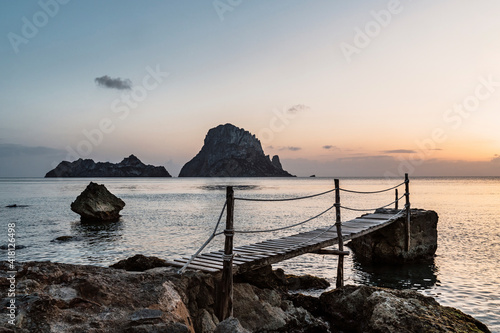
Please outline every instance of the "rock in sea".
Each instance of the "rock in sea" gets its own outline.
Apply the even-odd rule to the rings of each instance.
[[[105,186],[90,182],[86,189],[81,193],[71,205],[71,210],[80,215],[82,221],[117,221],[120,217],[119,213],[126,204],[121,199],[109,192]]]
[[[147,165],[142,162],[134,155],[130,155],[129,157],[125,158],[119,163],[114,164],[107,162],[95,162],[91,159],[79,159],[73,162],[63,161],[54,169],[48,172],[45,176],[45,178],[56,177],[171,177],[167,170],[162,166]]]
[[[260,141],[248,131],[230,124],[225,124],[216,127],[209,130],[205,138],[203,147],[195,157],[184,165],[180,172],[179,177],[293,177],[290,173],[282,169],[281,163],[277,154],[271,160],[269,156],[264,154]]]

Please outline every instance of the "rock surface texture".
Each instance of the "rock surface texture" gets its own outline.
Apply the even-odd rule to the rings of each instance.
[[[134,155],[131,155],[127,158],[125,158],[119,163],[114,164],[109,162],[99,162],[95,163],[92,159],[79,159],[73,162],[63,161],[54,169],[48,172],[45,176],[45,178],[56,177],[171,177],[167,170],[162,166],[147,165],[143,163]]]
[[[264,154],[260,141],[253,135],[247,131],[230,124],[226,124],[210,129],[205,138],[203,147],[195,157],[184,165],[180,172],[179,177],[291,177],[292,175],[282,169],[278,156],[274,156],[272,160],[268,156]]]
[[[47,262],[29,262],[16,265],[16,309],[12,319],[7,311],[0,312],[0,332],[75,333],[124,333],[169,332],[173,333],[254,332],[308,332],[312,333],[335,332],[489,332],[485,325],[455,309],[441,306],[434,300],[412,291],[398,291],[372,287],[348,286],[321,294],[320,298],[298,294],[289,294],[280,289],[261,288],[249,283],[234,283],[234,317],[219,323],[214,313],[215,295],[217,280],[211,275],[188,270],[182,275],[177,274],[177,268],[167,267],[154,268],[141,272],[102,267],[62,264]],[[6,262],[0,262],[0,286],[7,290],[11,282],[7,273],[13,269]],[[0,300],[4,310],[10,303],[10,299],[5,292]],[[282,281],[281,274],[272,273],[271,281]],[[159,262],[158,258],[146,257],[148,264]]]
[[[392,224],[369,234],[352,240],[348,245],[354,252],[357,260],[375,263],[393,264],[397,264],[426,261],[433,258],[437,248],[437,230],[438,216],[436,212],[416,209],[412,209],[410,217],[410,231],[410,251],[405,251],[405,226],[406,216],[400,217]],[[385,214],[393,214],[398,213],[394,210],[388,209],[380,209],[375,212]]]
[[[90,182],[86,189],[77,197],[75,201],[71,203],[71,210],[81,216],[82,221],[117,221],[120,217],[119,213],[125,205],[123,201],[108,191],[105,186]]]
[[[488,328],[482,323],[454,308],[441,306],[433,298],[424,296],[415,291],[407,290],[396,290],[365,286],[345,286],[345,287],[324,293],[320,297],[320,302],[323,312],[330,322],[334,324],[337,330],[347,332],[383,333],[390,332],[410,333],[415,332],[429,333],[446,332],[490,332]]]

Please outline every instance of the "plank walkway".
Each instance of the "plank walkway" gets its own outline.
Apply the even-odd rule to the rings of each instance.
[[[277,239],[273,239],[253,244],[236,247],[233,250],[234,255],[233,262],[233,274],[237,274],[256,269],[283,261],[306,253],[315,252],[326,247],[339,243],[336,228],[332,227],[329,231],[325,231],[329,228],[322,228]],[[342,223],[342,237],[344,241],[356,238],[370,233],[386,226],[394,222],[399,216],[395,216],[391,214],[367,214],[360,217]],[[198,255],[191,263],[188,268],[215,274],[220,274],[223,266],[223,256],[224,250],[213,252]],[[184,266],[191,257],[183,257],[166,262],[172,266],[179,267]]]

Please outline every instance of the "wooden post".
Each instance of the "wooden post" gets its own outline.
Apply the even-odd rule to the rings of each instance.
[[[398,189],[395,189],[395,210],[398,210],[398,203],[399,199],[398,201],[399,196],[398,193]]]
[[[226,227],[224,231],[225,239],[222,276],[218,293],[217,294],[217,318],[221,321],[233,315],[233,277],[232,273],[233,257],[233,241],[234,231],[233,227],[234,211],[234,192],[232,186],[228,186],[226,196],[227,203],[226,214]]]
[[[340,194],[339,179],[335,179],[335,197],[336,219],[336,224],[335,222],[338,238],[338,247],[340,252],[344,251],[343,246],[343,242],[341,226],[341,215],[340,198]],[[343,269],[344,255],[340,254],[339,253],[338,262],[337,274],[336,287],[338,288],[343,286],[344,284]]]
[[[406,203],[405,205],[406,213],[405,234],[405,241],[406,251],[410,251],[410,239],[411,235],[410,218],[411,214],[410,207],[410,199],[409,184],[409,180],[408,173],[405,173],[405,191]]]

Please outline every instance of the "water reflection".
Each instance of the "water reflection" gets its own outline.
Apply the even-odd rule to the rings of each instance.
[[[200,187],[201,189],[206,190],[212,191],[217,190],[217,191],[222,190],[226,190],[226,187],[228,186],[232,186],[234,190],[252,190],[257,189],[260,187],[258,185],[205,185]]]
[[[356,261],[353,262],[353,269],[354,267],[353,278],[356,283],[375,286],[397,289],[414,289],[419,290],[432,288],[439,283],[437,276],[437,268],[433,260],[432,262],[400,265],[401,266],[390,265],[372,264],[360,263]]]
[[[121,239],[123,235],[124,229],[123,222],[121,220],[114,222],[80,222],[74,223],[71,228],[73,234],[88,243],[88,245],[111,243],[115,242]]]

